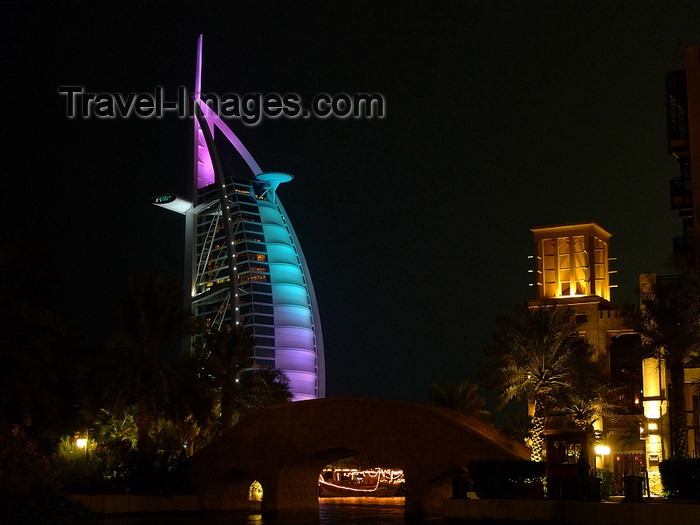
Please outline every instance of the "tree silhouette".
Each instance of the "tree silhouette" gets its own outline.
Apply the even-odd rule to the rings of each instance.
[[[213,433],[217,434],[230,428],[244,416],[266,405],[282,402],[290,401],[292,396],[286,376],[279,369],[256,367],[254,363],[255,340],[244,327],[235,326],[229,330],[213,332],[207,335],[203,343],[195,346],[193,356],[198,375],[208,391],[211,407]]]
[[[532,405],[533,418],[531,436],[533,461],[542,461],[544,433],[544,418],[562,405],[566,393],[571,392],[579,374],[589,370],[588,364],[593,360],[593,347],[578,335],[579,328],[586,323],[585,316],[577,316],[569,306],[546,305],[533,307],[523,305],[515,308],[512,316],[499,319],[501,330],[495,337],[494,344],[490,350],[498,360],[498,367],[495,372],[495,383],[501,392],[498,399],[501,408],[514,399],[526,398]]]
[[[107,345],[111,368],[107,396],[114,410],[123,410],[132,405],[136,405],[138,437],[137,445],[140,452],[150,454],[155,452],[155,443],[150,434],[154,429],[160,415],[177,413],[180,417],[189,412],[187,404],[191,401],[183,394],[189,390],[182,386],[187,384],[182,365],[182,339],[191,334],[194,326],[191,314],[184,311],[184,297],[179,283],[161,274],[154,275],[147,274],[128,279],[126,294],[114,309],[118,323],[118,332]]]
[[[700,354],[700,275],[697,268],[689,268],[685,275],[668,278],[653,277],[640,291],[640,309],[628,311],[627,324],[642,336],[642,357],[653,358],[664,360],[669,374],[671,383],[668,391],[672,457],[686,457],[688,453],[688,445],[685,388],[685,368],[693,363]]]
[[[473,384],[468,381],[465,381],[457,385],[448,382],[443,388],[436,384],[432,384],[426,396],[426,403],[431,405],[453,409],[478,418],[483,420],[488,418],[491,414],[485,409],[486,401],[478,392],[479,388],[477,384]]]
[[[67,346],[67,327],[52,309],[52,297],[55,287],[55,277],[46,271],[46,256],[32,247],[27,247],[23,243],[3,240],[0,250],[0,357],[0,419],[7,423],[23,425],[27,431],[51,432],[62,425],[64,407],[68,404],[61,383],[68,360],[63,353]]]

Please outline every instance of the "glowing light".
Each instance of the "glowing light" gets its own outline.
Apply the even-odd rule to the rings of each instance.
[[[603,445],[596,445],[594,450],[596,455],[606,455],[610,454],[610,447]]]
[[[650,419],[659,419],[661,416],[661,402],[657,400],[652,400],[643,402],[644,406],[644,412],[646,417]]]
[[[657,431],[658,429],[658,424],[655,422],[651,422],[651,420],[648,424],[648,429],[650,432],[653,431]]]
[[[79,438],[77,439],[76,440],[76,446],[81,449],[83,449],[87,447],[87,438]]]
[[[250,485],[249,492],[249,501],[254,501],[261,502],[263,499],[263,488],[261,484],[256,480]]]
[[[363,484],[365,478],[371,479],[374,486],[360,488],[328,482],[323,477],[323,472],[319,476],[319,484],[321,485],[358,493],[371,493],[377,491],[380,484],[396,485],[405,483],[403,471],[399,469],[384,469],[379,468],[369,470],[347,469],[331,469],[324,472],[340,473],[344,479],[347,479],[350,483]]]
[[[648,455],[654,455],[661,456],[662,452],[662,448],[661,437],[657,435],[653,435],[648,437],[646,447],[646,451]]]

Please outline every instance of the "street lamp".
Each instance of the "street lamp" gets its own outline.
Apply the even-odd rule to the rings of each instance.
[[[81,437],[76,439],[76,446],[80,449],[84,449],[85,453],[86,463],[88,463],[89,459],[88,435],[87,431],[86,430],[85,437]]]

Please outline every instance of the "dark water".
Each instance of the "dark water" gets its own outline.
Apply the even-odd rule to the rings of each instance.
[[[139,518],[108,518],[101,521],[103,525],[277,525],[403,525],[407,523],[411,525],[441,525],[443,520],[406,521],[404,517],[404,508],[402,499],[397,498],[398,501],[387,502],[379,504],[356,501],[340,503],[321,503],[318,517],[312,516],[281,518],[264,518],[258,514],[222,514],[202,516],[176,516]]]

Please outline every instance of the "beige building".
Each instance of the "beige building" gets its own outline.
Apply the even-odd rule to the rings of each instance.
[[[622,313],[611,301],[611,276],[609,249],[611,234],[594,222],[533,228],[536,266],[533,270],[535,274],[536,299],[530,302],[532,306],[555,303],[571,307],[577,315],[586,315],[587,323],[581,327],[581,333],[596,349],[605,371],[615,383],[624,384],[625,388],[618,393],[618,403],[625,408],[616,420],[600,417],[593,423],[594,439],[588,443],[591,463],[597,470],[602,468],[614,472],[615,484],[620,489],[625,475],[644,475],[647,466],[644,436],[640,434],[644,419],[643,408],[642,363],[631,358],[633,346],[639,344],[639,337],[625,326]],[[549,418],[546,431],[550,442],[562,443],[561,436],[564,430],[561,419]],[[572,443],[566,443],[572,453],[557,454],[557,461],[575,463],[579,449]]]
[[[658,479],[658,462],[671,457],[671,431],[669,419],[669,389],[672,383],[670,375],[662,359],[649,358],[642,361],[643,371],[643,402],[645,421],[640,430],[645,439],[646,449],[646,458],[651,482],[657,481],[660,491],[660,479]],[[684,384],[686,421],[688,437],[688,452],[691,457],[700,457],[700,391],[698,387],[700,383],[700,368],[687,367],[685,371]],[[653,282],[659,279],[674,280],[678,276],[664,277],[659,277],[654,274],[645,274],[640,276],[640,291],[648,291]]]
[[[595,347],[613,383],[626,385],[619,395],[618,402],[624,407],[618,419],[600,418],[595,423],[595,467],[613,471],[618,482],[626,475],[641,475],[647,477],[651,494],[661,494],[659,463],[670,456],[670,432],[668,410],[669,375],[662,360],[634,358],[634,346],[641,344],[640,337],[624,326],[622,314],[611,302],[610,285],[609,249],[610,234],[594,222],[534,228],[536,262],[535,273],[536,298],[531,304],[553,303],[571,306],[577,314],[586,314],[588,322],[582,327],[587,340]],[[670,181],[671,206],[682,218],[682,234],[673,239],[674,261],[678,267],[697,264],[700,251],[700,118],[700,47],[695,46],[684,49],[685,69],[668,73],[666,77],[666,94],[669,153],[678,161],[679,175]],[[700,368],[685,368],[686,413],[690,456],[700,457]],[[650,274],[640,276],[640,289],[644,290],[658,276]],[[553,435],[560,431],[554,421],[548,430]],[[567,453],[556,456],[566,460]]]
[[[614,472],[615,486],[621,488],[625,475],[639,475],[648,479],[651,493],[661,495],[659,463],[670,456],[670,432],[668,412],[668,392],[670,379],[663,361],[656,359],[641,360],[635,350],[641,343],[641,338],[625,325],[622,313],[611,301],[610,266],[609,248],[611,235],[595,222],[533,228],[536,255],[535,282],[537,296],[530,305],[557,304],[570,306],[577,315],[586,315],[587,323],[582,326],[581,333],[595,348],[607,374],[615,385],[624,385],[617,395],[617,402],[622,409],[616,418],[599,417],[594,423],[594,440],[588,444],[595,459],[595,468]],[[685,378],[689,451],[691,456],[700,456],[700,395],[696,386],[700,378],[700,368],[687,368]],[[549,418],[546,433],[573,450],[574,444],[562,440],[564,429],[561,419]],[[557,452],[557,460],[574,464],[580,449],[570,454]],[[642,274],[639,287],[644,290],[656,276]]]

